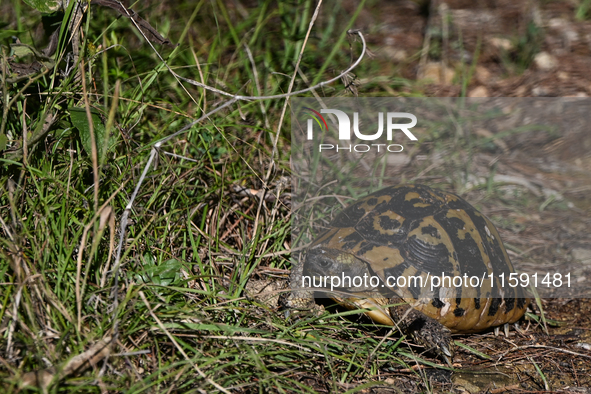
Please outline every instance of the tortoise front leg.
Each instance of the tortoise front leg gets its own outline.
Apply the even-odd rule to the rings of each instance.
[[[432,350],[451,367],[454,353],[454,348],[451,336],[451,331],[436,320],[427,316],[421,312],[412,308],[408,304],[404,303],[402,305],[394,306],[389,308],[391,316],[403,334],[408,335],[418,344],[424,347],[428,350]],[[400,299],[395,299],[390,301],[395,304],[396,301],[405,302]]]

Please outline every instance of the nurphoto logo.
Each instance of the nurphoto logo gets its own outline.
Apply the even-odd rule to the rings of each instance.
[[[338,137],[339,141],[350,141],[353,133],[359,139],[365,141],[375,141],[382,137],[384,130],[384,116],[386,119],[386,139],[388,142],[392,141],[395,130],[401,130],[410,141],[418,141],[409,129],[413,127],[417,124],[417,120],[416,116],[410,113],[402,112],[378,112],[378,131],[372,134],[363,134],[359,128],[359,112],[353,112],[353,123],[352,128],[350,117],[344,111],[336,109],[321,109],[320,112],[308,107],[304,107],[304,109],[311,112],[312,119],[308,119],[307,124],[307,140],[314,140],[314,124],[316,123],[321,132],[323,130],[328,131],[328,125],[322,114],[332,114],[336,117],[338,124]],[[378,152],[385,151],[395,153],[403,151],[404,147],[399,144],[371,143],[373,144],[359,144],[344,146],[323,143],[319,145],[319,152],[326,150],[331,150],[364,153],[376,148]],[[401,119],[407,119],[411,121],[407,123],[394,123],[395,118],[397,122]]]

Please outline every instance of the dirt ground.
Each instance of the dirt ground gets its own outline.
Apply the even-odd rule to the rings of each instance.
[[[460,96],[464,84],[466,96],[473,97],[575,97],[584,100],[591,95],[591,13],[585,11],[583,2],[572,1],[490,0],[435,0],[429,4],[412,1],[381,1],[378,6],[362,12],[358,26],[366,31],[370,49],[383,74],[399,73],[410,80],[418,80],[425,95],[437,97]],[[499,225],[502,238],[516,248],[509,251],[512,260],[520,267],[552,266],[560,272],[573,271],[578,278],[591,278],[591,137],[585,114],[580,114],[578,127],[564,126],[558,135],[530,132],[515,138],[496,139],[497,149],[492,153],[480,152],[474,155],[472,170],[477,177],[489,175],[491,163],[496,164],[496,175],[529,192],[536,202],[523,203],[518,209],[509,210],[500,205],[487,205],[483,213],[494,218],[509,217],[510,225]],[[548,327],[548,334],[533,322],[507,338],[488,333],[478,335],[458,336],[458,340],[491,356],[490,360],[481,359],[460,349],[455,359],[456,366],[466,372],[449,374],[434,372],[429,376],[435,392],[448,391],[456,393],[545,392],[591,393],[591,299],[574,298],[543,298],[542,305],[547,319],[555,320]],[[393,373],[391,383],[397,388],[385,387],[370,392],[416,392],[416,387],[406,373]],[[401,169],[399,175],[407,179],[416,178],[418,170],[413,161]],[[410,94],[418,88],[401,85],[393,94],[397,96],[400,89]],[[565,116],[572,107],[568,102],[558,116]],[[483,132],[493,134],[503,132],[501,126]],[[478,195],[469,193],[467,199],[472,202]],[[356,2],[345,3],[352,11]],[[549,207],[543,205],[550,200],[556,204]],[[433,174],[423,174],[417,179],[426,178]]]

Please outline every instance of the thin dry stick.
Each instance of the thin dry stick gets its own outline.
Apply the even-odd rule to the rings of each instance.
[[[154,320],[171,341],[177,349],[183,356],[193,367],[199,375],[209,383],[219,390],[227,394],[231,393],[225,389],[211,379],[207,377],[201,369],[193,362],[179,345],[172,335],[168,331],[154,313],[150,305],[143,292],[139,291],[139,295],[146,306],[150,314]]]
[[[506,386],[495,389],[488,391],[492,394],[498,394],[503,393],[508,391],[511,392],[515,392],[521,388],[520,384],[515,384],[507,386]]]

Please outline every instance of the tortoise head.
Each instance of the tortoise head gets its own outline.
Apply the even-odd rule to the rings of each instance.
[[[304,266],[304,274],[317,279],[316,280],[318,284],[320,279],[327,283],[329,287],[336,284],[334,287],[350,292],[360,292],[371,291],[376,288],[369,285],[369,278],[373,275],[369,268],[367,263],[352,254],[339,250],[321,247],[316,247],[307,252],[306,260]],[[356,280],[354,278],[362,278]]]

